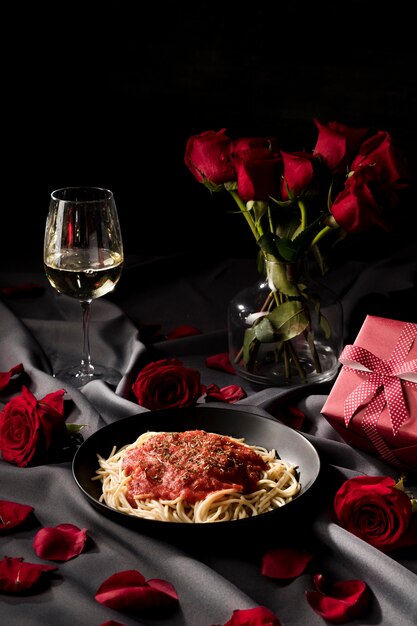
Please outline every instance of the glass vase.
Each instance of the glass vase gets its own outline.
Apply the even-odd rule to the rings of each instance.
[[[264,277],[255,284],[242,290],[230,301],[228,309],[228,336],[230,361],[240,376],[262,387],[275,386],[294,386],[309,383],[320,383],[332,380],[336,375],[340,366],[338,359],[343,346],[343,312],[341,303],[333,292],[323,284],[306,275],[299,264],[283,263],[276,261],[266,261]]]

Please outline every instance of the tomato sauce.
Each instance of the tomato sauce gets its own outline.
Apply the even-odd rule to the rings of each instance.
[[[134,496],[140,499],[171,500],[180,497],[190,503],[202,500],[211,493],[224,489],[233,489],[242,493],[249,493],[255,491],[262,473],[268,466],[261,456],[247,446],[233,440],[229,437],[200,430],[180,432],[164,432],[153,435],[142,445],[127,452],[123,465],[126,475],[131,476],[126,496],[130,504],[135,507]]]

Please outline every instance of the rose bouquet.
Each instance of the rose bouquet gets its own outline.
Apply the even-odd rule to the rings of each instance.
[[[365,128],[351,128],[337,122],[322,123],[314,119],[318,132],[316,144],[311,151],[288,152],[279,149],[277,139],[263,137],[230,139],[224,130],[206,131],[188,138],[185,151],[185,163],[195,178],[213,193],[227,191],[248,225],[258,246],[258,266],[266,287],[255,311],[244,310],[245,327],[241,349],[232,348],[231,356],[243,375],[256,371],[262,345],[267,345],[269,357],[281,362],[286,383],[294,375],[306,383],[309,371],[305,355],[307,349],[312,370],[321,373],[323,356],[318,348],[317,331],[328,338],[339,329],[333,328],[324,314],[321,299],[310,282],[312,262],[323,274],[327,268],[327,257],[330,247],[347,235],[369,231],[374,228],[392,229],[395,210],[399,204],[401,191],[409,186],[410,178],[403,154],[386,131],[373,132]],[[297,345],[301,340],[303,344],[302,351]]]

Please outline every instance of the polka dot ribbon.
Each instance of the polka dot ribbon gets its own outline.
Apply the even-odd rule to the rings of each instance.
[[[381,359],[366,349],[356,345],[346,345],[341,354],[339,359],[346,370],[355,370],[366,378],[346,399],[344,405],[344,420],[347,428],[355,412],[360,408],[367,406],[364,416],[363,426],[368,432],[368,436],[376,432],[376,425],[381,412],[387,404],[390,417],[393,434],[397,434],[403,423],[409,417],[403,391],[403,386],[412,386],[417,388],[417,359],[407,361],[405,360],[417,336],[417,324],[406,323],[403,327],[397,344],[389,359]]]

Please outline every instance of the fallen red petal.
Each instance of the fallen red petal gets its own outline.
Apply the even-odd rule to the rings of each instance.
[[[237,385],[231,385],[221,388],[219,388],[216,384],[212,383],[205,390],[206,395],[205,400],[206,402],[215,401],[232,403],[236,402],[241,399],[247,397],[246,391],[241,387]]]
[[[236,402],[248,396],[247,395],[246,391],[241,387],[237,385],[230,385],[222,388],[220,390],[226,402],[232,403]]]
[[[280,622],[273,612],[264,606],[260,606],[255,608],[243,610],[234,610],[231,619],[224,624],[224,626],[281,626]]]
[[[296,407],[290,406],[285,407],[280,407],[275,413],[274,411],[274,416],[278,419],[283,423],[291,428],[298,431],[302,429],[305,419],[305,414],[301,410]]]
[[[78,527],[71,524],[62,524],[55,527],[43,528],[36,535],[34,541],[34,548],[38,556],[43,559],[59,561],[67,561],[79,555],[83,549],[87,538],[86,529],[80,530]]]
[[[23,372],[24,368],[22,363],[20,363],[11,368],[8,372],[0,372],[0,390],[4,389],[8,385],[10,381],[13,377],[18,375]]]
[[[316,591],[306,591],[306,599],[314,611],[324,619],[332,623],[339,624],[343,624],[351,620],[359,617],[367,610],[369,602],[369,590],[365,582],[358,580],[352,580],[329,583],[324,576],[319,574],[314,576],[314,583]]]
[[[0,532],[6,532],[20,525],[30,516],[34,509],[32,506],[18,503],[12,501],[0,500]]]
[[[54,571],[58,567],[48,565],[28,563],[24,562],[24,558],[6,557],[0,561],[0,591],[16,594],[27,590],[31,588],[37,583],[44,572]]]
[[[261,572],[265,576],[278,579],[287,579],[294,578],[302,574],[305,570],[308,564],[312,560],[312,555],[305,551],[286,547],[278,547],[267,552],[263,555]]]
[[[221,353],[207,357],[205,363],[207,367],[218,370],[233,374],[236,374],[235,368],[233,366],[230,361],[228,353]]]
[[[194,336],[202,334],[201,330],[195,326],[187,325],[180,325],[168,333],[166,336],[167,339],[170,340],[176,339],[184,337]]]
[[[43,293],[44,289],[41,285],[33,283],[23,283],[21,284],[13,285],[0,288],[0,294],[7,297],[12,298],[18,298],[39,296]]]
[[[154,609],[178,603],[178,596],[175,589],[169,582],[158,579],[153,579],[146,581],[142,574],[135,570],[126,570],[114,574],[104,581],[96,593],[95,598],[98,602],[115,610],[132,612],[133,611]]]

